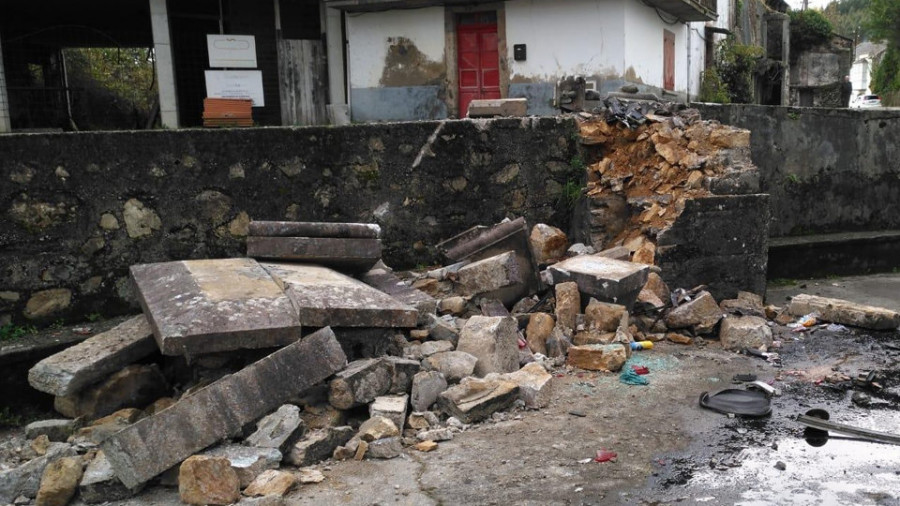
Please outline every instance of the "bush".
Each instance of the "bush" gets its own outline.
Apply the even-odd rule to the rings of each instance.
[[[715,62],[716,71],[728,94],[731,103],[752,103],[754,98],[753,87],[753,75],[759,62],[765,53],[762,47],[757,46],[736,44],[733,36],[729,36],[718,44],[716,49]]]
[[[700,102],[705,102],[727,104],[731,103],[729,92],[727,87],[719,75],[717,68],[714,66],[709,68],[701,74],[701,80],[700,93],[698,98]]]
[[[790,25],[790,39],[792,54],[824,43],[830,40],[833,29],[832,25],[824,15],[823,13],[817,10],[809,9],[801,11],[791,11],[790,16],[791,20]]]
[[[872,74],[871,88],[874,93],[883,94],[887,92],[900,90],[900,50],[892,46],[889,46],[880,61],[876,63],[872,70]]]

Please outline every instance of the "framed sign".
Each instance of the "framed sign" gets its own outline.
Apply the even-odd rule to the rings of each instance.
[[[207,34],[207,40],[208,44],[209,66],[213,68],[257,68],[255,37],[251,35],[231,35]]]
[[[252,107],[265,107],[261,71],[255,70],[216,71],[206,70],[205,75],[207,98],[250,98],[253,102]]]

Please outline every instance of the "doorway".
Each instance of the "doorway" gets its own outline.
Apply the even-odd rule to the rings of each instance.
[[[476,99],[501,99],[500,84],[499,46],[497,18],[496,11],[459,14],[457,25],[458,78],[459,116],[464,117],[468,110],[469,103]]]

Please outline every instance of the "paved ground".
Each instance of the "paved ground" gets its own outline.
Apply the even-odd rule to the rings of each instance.
[[[775,330],[783,345],[781,369],[763,360],[723,351],[714,340],[703,347],[661,343],[655,349],[636,353],[631,361],[650,367],[650,386],[627,386],[614,375],[558,370],[553,401],[543,410],[505,413],[504,419],[476,425],[428,454],[411,450],[391,461],[327,462],[316,467],[326,475],[325,482],[300,488],[288,496],[288,504],[404,505],[455,504],[647,504],[811,504],[859,504],[900,505],[900,447],[832,438],[822,447],[810,447],[794,417],[813,407],[826,408],[837,421],[900,434],[900,332],[872,333],[855,330],[832,332],[822,329],[801,336],[782,327]],[[727,417],[698,407],[700,393],[731,387],[735,373],[753,373],[783,391],[773,402],[773,416],[758,420]],[[768,292],[770,302],[783,303],[784,297],[801,291],[900,308],[900,274],[800,282],[793,287],[777,287]],[[839,372],[854,378],[860,370],[876,369],[885,388],[880,393],[854,387],[849,381],[830,383],[824,379]],[[154,486],[125,505],[178,504],[177,490]],[[601,447],[618,453],[617,462],[587,462]],[[855,391],[870,396],[868,407],[852,402]]]

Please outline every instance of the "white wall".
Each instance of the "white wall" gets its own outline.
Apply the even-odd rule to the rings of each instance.
[[[692,100],[696,99],[700,92],[701,76],[706,64],[706,35],[704,26],[708,25],[720,28],[730,29],[731,23],[731,7],[732,0],[717,0],[717,20],[710,22],[697,22],[689,23],[689,43],[690,51],[689,55],[690,61],[689,85],[688,89]],[[726,35],[712,33],[708,35],[713,37],[713,45],[724,39]]]
[[[624,14],[625,0],[514,0],[505,3],[506,35],[511,80],[522,77],[554,82],[563,75],[620,75],[624,72],[625,52]],[[527,61],[517,62],[513,60],[513,48],[514,44],[527,44]]]
[[[663,45],[664,29],[675,34],[675,92],[687,92],[687,24],[678,22],[670,25],[663,21],[654,9],[645,5],[638,0],[626,0],[626,60],[644,84],[663,88]],[[669,20],[674,18],[661,11],[662,16]]]
[[[852,95],[871,94],[870,85],[870,63],[868,58],[861,58],[853,63],[850,72],[851,81],[853,86]]]
[[[444,60],[445,40],[444,7],[431,7],[429,8],[366,13],[346,13],[346,26],[348,37],[349,84],[351,88],[367,88],[378,87],[384,68],[385,60],[390,44],[389,37],[406,37],[430,60],[440,62]]]

